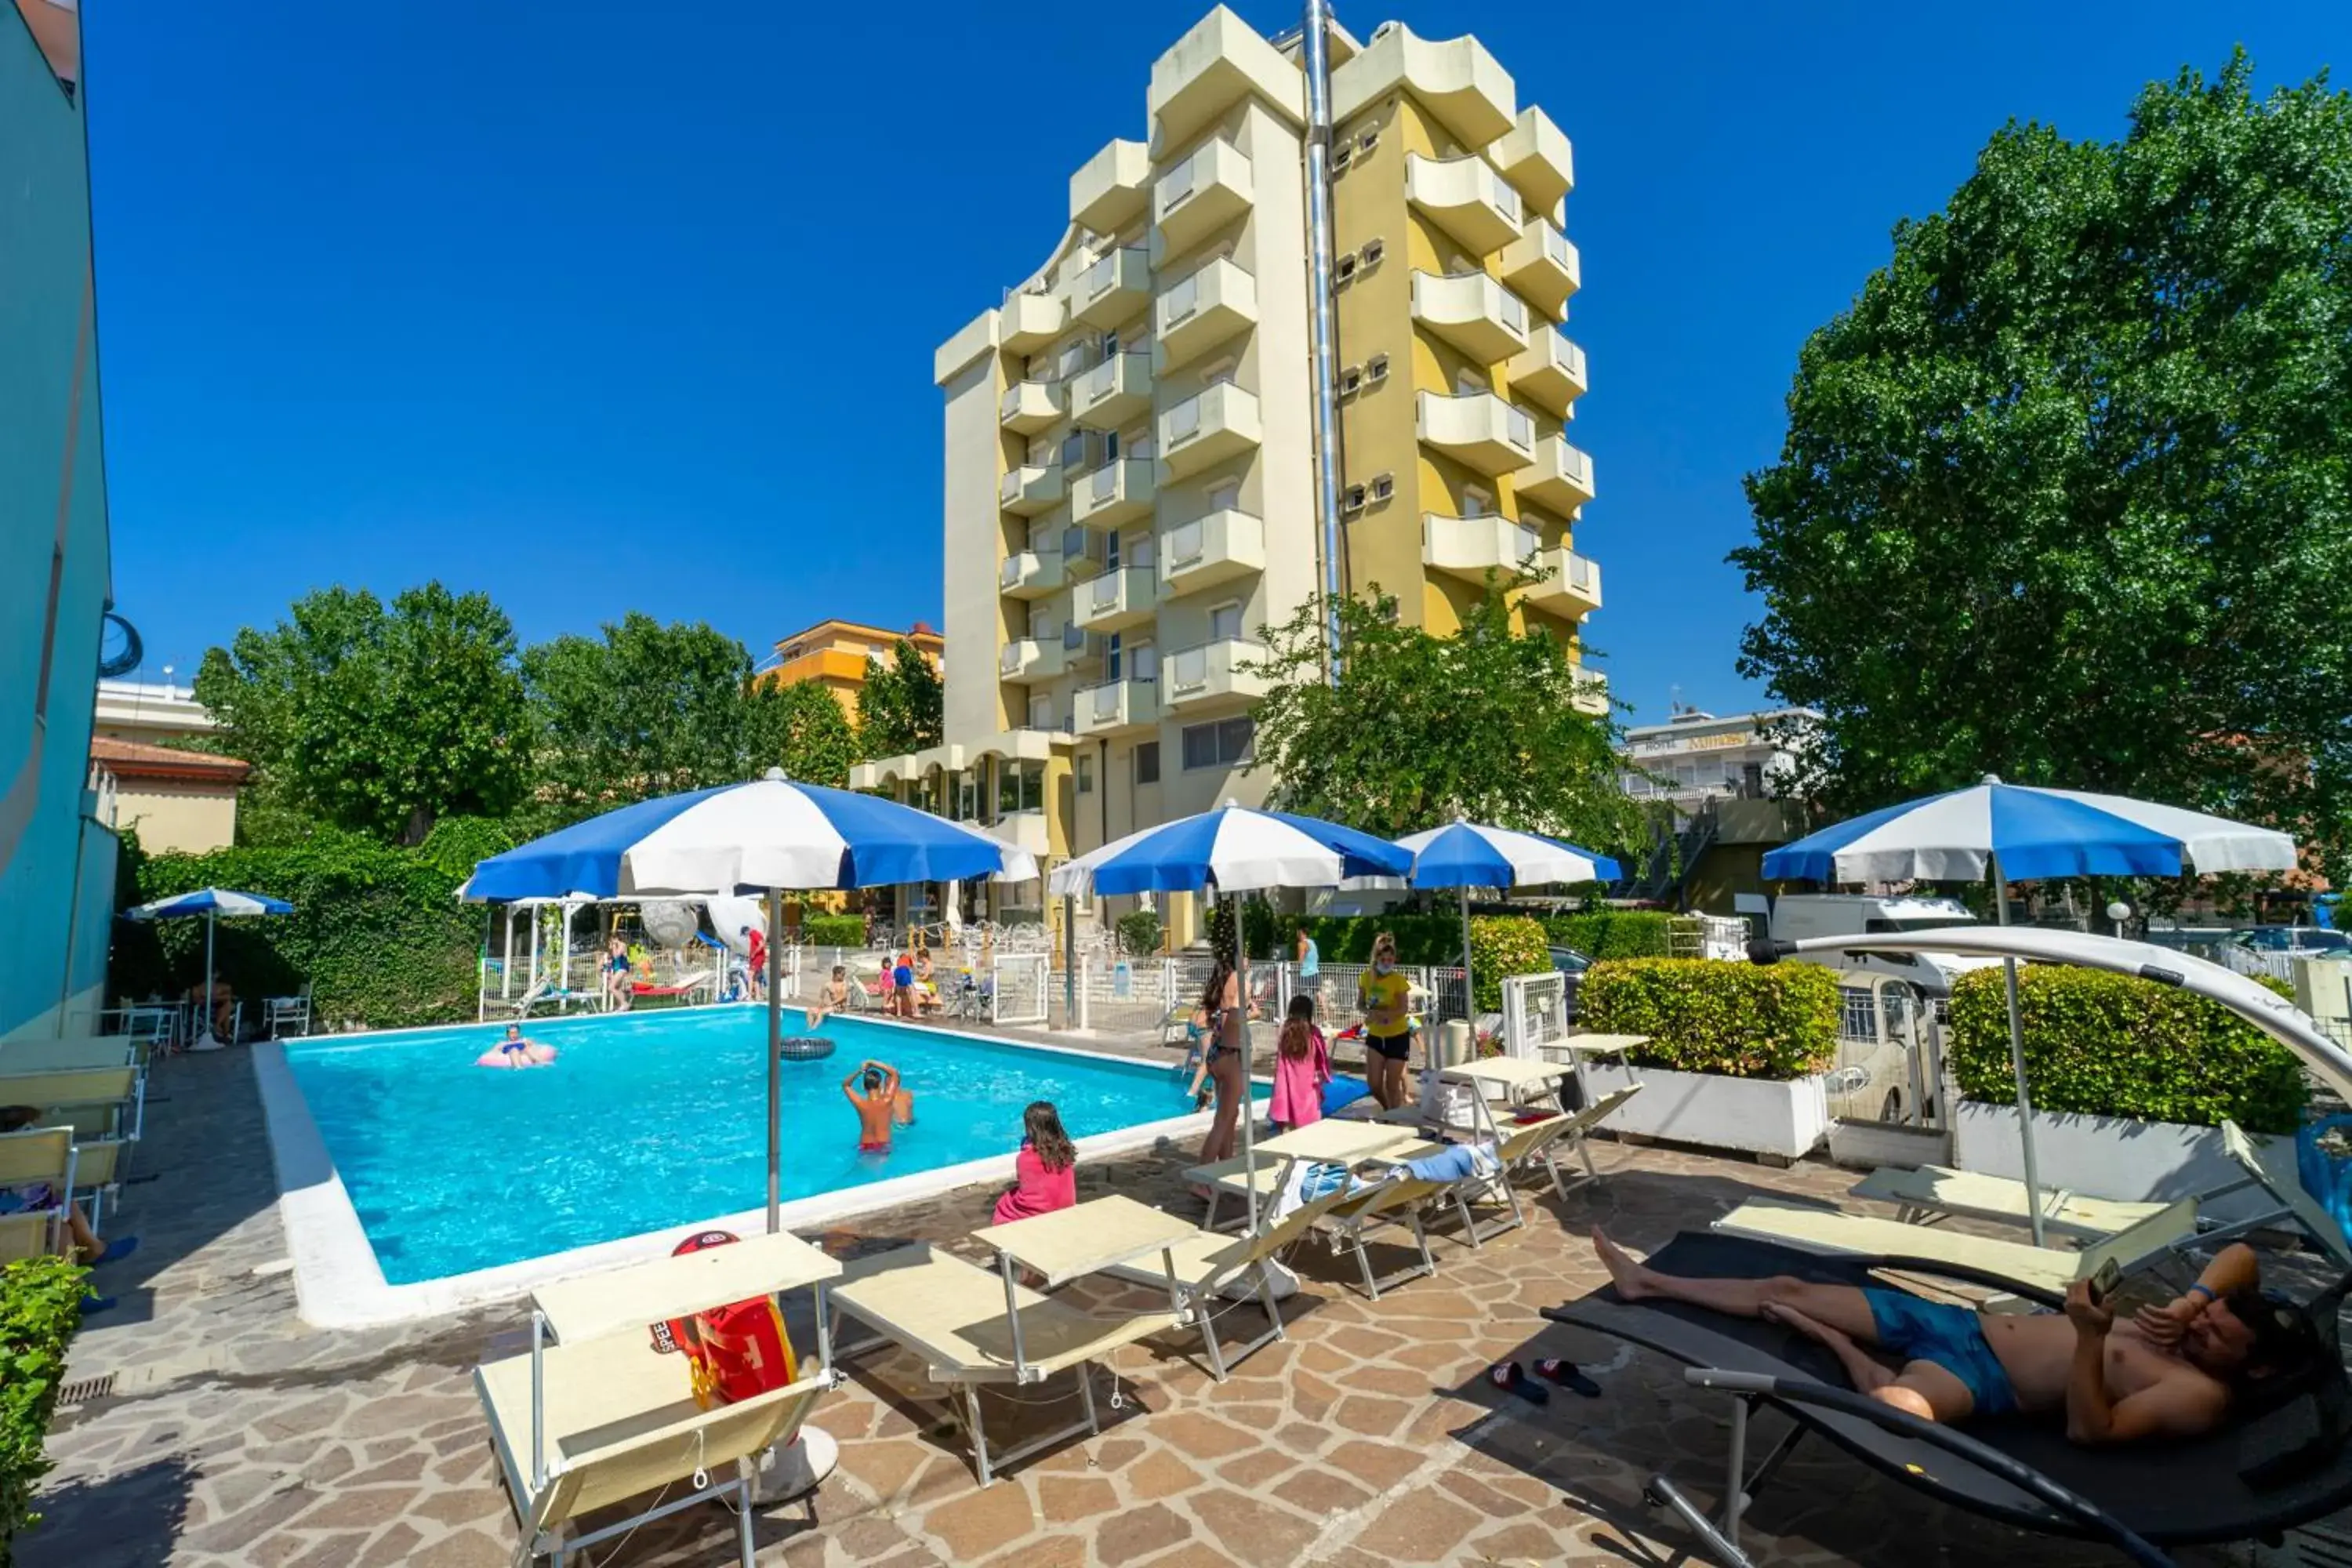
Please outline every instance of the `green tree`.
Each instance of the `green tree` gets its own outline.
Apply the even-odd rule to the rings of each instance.
[[[741,644],[702,623],[666,625],[635,611],[605,626],[598,638],[567,635],[527,649],[521,664],[535,719],[539,807],[556,821],[569,821],[635,801],[741,780],[750,775],[749,697],[752,663]]]
[[[750,762],[755,772],[777,765],[793,780],[835,787],[845,787],[850,768],[863,759],[856,732],[834,693],[814,681],[757,686],[747,697],[747,745]]]
[[[1344,679],[1329,687],[1321,679],[1324,631],[1319,604],[1308,603],[1283,626],[1266,630],[1268,654],[1255,668],[1272,679],[1271,690],[1255,706],[1254,771],[1271,770],[1279,805],[1391,837],[1439,826],[1456,817],[1553,834],[1602,849],[1642,842],[1642,816],[1619,786],[1618,727],[1612,717],[1578,710],[1579,675],[1562,643],[1539,627],[1514,632],[1502,593],[1528,576],[1495,583],[1465,614],[1458,635],[1442,637],[1398,622],[1394,599],[1380,594],[1341,602]]]
[[[938,668],[907,638],[896,641],[887,664],[869,655],[859,699],[858,731],[865,759],[901,755],[940,744],[943,734],[943,683]]]
[[[1895,227],[1893,259],[1801,352],[1781,460],[1747,480],[1757,538],[1731,556],[1765,605],[1743,642],[1742,673],[1827,716],[1814,786],[1837,809],[1861,810],[1995,773],[2010,780],[2132,794],[2264,820],[2328,851],[2340,874],[2352,844],[2352,100],[2319,79],[2257,99],[2242,53],[2210,84],[2191,71],[2143,90],[2119,142],[2071,142],[2046,127],[2011,125],[1995,135],[1944,212]]]
[[[286,837],[302,817],[402,844],[420,843],[443,814],[503,816],[521,796],[525,764],[518,742],[526,712],[511,623],[485,594],[456,595],[436,581],[398,595],[388,607],[369,592],[332,588],[306,595],[270,630],[241,629],[228,648],[208,649],[195,680],[195,694],[222,721],[216,745],[256,764],[259,812]]]

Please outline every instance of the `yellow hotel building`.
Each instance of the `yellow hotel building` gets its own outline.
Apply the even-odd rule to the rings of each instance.
[[[1247,773],[1259,632],[1317,598],[1324,580],[1308,193],[1309,100],[1299,38],[1266,39],[1221,5],[1151,65],[1143,141],[1113,140],[1069,178],[1069,225],[1041,267],[939,348],[933,369],[945,400],[945,745],[864,767],[854,781],[982,824],[1052,860],[1228,799],[1261,803],[1272,781]],[[1492,574],[1533,557],[1549,576],[1515,595],[1514,615],[1575,647],[1580,622],[1601,605],[1600,568],[1574,549],[1575,523],[1595,492],[1591,460],[1565,436],[1587,382],[1584,355],[1559,330],[1580,280],[1579,254],[1562,232],[1573,167],[1569,141],[1474,37],[1428,41],[1388,22],[1361,42],[1335,25],[1328,33],[1328,167],[1340,556],[1332,575],[1346,592],[1394,594],[1408,619],[1444,634]]]
[[[760,682],[782,685],[812,680],[830,690],[851,721],[856,720],[869,658],[887,664],[898,642],[904,639],[938,667],[944,654],[944,638],[920,620],[904,633],[839,619],[827,619],[775,642],[772,658],[755,677]]]

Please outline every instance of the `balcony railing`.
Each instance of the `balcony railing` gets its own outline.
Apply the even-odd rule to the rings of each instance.
[[[1518,298],[1483,272],[1444,276],[1417,271],[1412,277],[1411,305],[1413,320],[1484,365],[1507,361],[1528,345],[1528,309]]]
[[[1078,690],[1073,719],[1074,732],[1085,737],[1103,737],[1142,731],[1156,725],[1159,718],[1159,700],[1156,684],[1151,680],[1129,679],[1105,682]]]
[[[1601,573],[1599,564],[1564,547],[1543,552],[1538,564],[1546,573],[1542,580],[1528,587],[1528,600],[1542,609],[1570,619],[1580,619],[1602,608]]]
[[[1516,481],[1520,497],[1554,510],[1570,511],[1591,500],[1595,493],[1592,462],[1589,456],[1556,434],[1539,440],[1528,464],[1518,471]]]
[[[1475,154],[1439,161],[1411,153],[1407,156],[1407,189],[1409,201],[1470,250],[1482,256],[1499,250],[1518,234],[1525,219],[1519,195],[1487,162]]]
[[[1048,427],[1065,416],[1066,390],[1060,383],[1025,380],[1009,385],[1000,400],[1000,423],[1008,430],[1025,435]]]
[[[1140,247],[1125,247],[1106,253],[1073,279],[1068,291],[1069,311],[1075,320],[1097,328],[1116,327],[1141,312],[1151,300],[1151,279],[1147,250]]]
[[[1091,529],[1110,530],[1150,515],[1156,489],[1156,466],[1150,458],[1124,458],[1103,465],[1078,479],[1071,489],[1072,521]]]
[[[1003,509],[1023,516],[1035,516],[1059,504],[1064,498],[1064,475],[1059,464],[1024,465],[1008,470],[1000,480],[1000,502]]]
[[[1074,595],[1073,622],[1087,629],[1107,632],[1120,631],[1151,621],[1156,614],[1157,579],[1152,566],[1130,566],[1106,572],[1077,589]]]
[[[1162,177],[1154,187],[1154,217],[1163,255],[1184,251],[1214,230],[1238,218],[1254,202],[1254,176],[1251,160],[1232,143],[1220,138],[1207,142]]]
[[[1229,700],[1252,701],[1265,694],[1271,682],[1257,669],[1243,668],[1263,661],[1267,652],[1260,644],[1235,637],[1217,639],[1172,652],[1162,659],[1159,677],[1162,704],[1170,709],[1207,707]]]
[[[1149,409],[1151,399],[1151,354],[1139,352],[1118,353],[1080,374],[1069,384],[1070,415],[1081,425],[1100,429],[1117,429]]]
[[[1562,418],[1568,417],[1576,400],[1585,394],[1588,384],[1584,350],[1552,330],[1535,331],[1527,348],[1513,357],[1507,371],[1512,394]]]
[[[1161,584],[1169,595],[1188,594],[1264,572],[1265,563],[1264,522],[1256,516],[1236,510],[1221,510],[1168,530],[1160,543],[1159,564]]]
[[[1170,478],[1191,473],[1258,447],[1262,439],[1257,400],[1252,394],[1231,383],[1217,383],[1160,416],[1158,428],[1158,450],[1164,471]]]
[[[1229,259],[1221,258],[1179,279],[1160,296],[1155,313],[1155,370],[1163,371],[1185,363],[1255,325],[1259,316],[1255,277]]]
[[[1000,566],[1000,591],[1007,595],[1025,599],[1043,598],[1063,587],[1066,580],[1060,554],[1024,551],[1007,556]]]
[[[1453,397],[1423,391],[1415,396],[1418,439],[1486,476],[1498,476],[1528,466],[1537,456],[1531,416],[1490,393],[1472,393]]]
[[[1556,321],[1564,315],[1568,300],[1580,286],[1580,257],[1576,247],[1548,219],[1535,218],[1504,250],[1502,259],[1503,277],[1519,294]]]

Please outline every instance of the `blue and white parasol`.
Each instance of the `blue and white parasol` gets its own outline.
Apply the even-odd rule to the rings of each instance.
[[[1460,890],[1465,1014],[1475,1017],[1468,890],[1472,887],[1503,888],[1622,880],[1622,869],[1613,858],[1544,836],[1458,820],[1444,826],[1398,838],[1396,846],[1412,854],[1412,885],[1425,888],[1454,887]]]
[[[1063,863],[1049,875],[1049,890],[1056,896],[1082,896],[1089,890],[1113,895],[1201,890],[1211,886],[1225,895],[1276,888],[1324,888],[1358,877],[1402,876],[1411,868],[1411,853],[1376,837],[1315,818],[1228,805],[1142,830]]]
[[[218,1050],[224,1046],[213,1034],[212,994],[215,981],[214,957],[217,918],[281,916],[294,912],[291,903],[262,895],[208,888],[136,907],[125,912],[127,918],[142,921],[205,917],[206,927],[205,1001],[199,1011],[203,1021],[200,1033],[187,1048],[196,1051]]]
[[[2007,925],[2009,880],[2099,875],[2176,877],[2187,872],[2284,871],[2297,867],[2296,847],[2287,834],[2177,807],[2107,795],[2007,784],[1989,774],[1977,785],[1881,809],[1829,827],[1765,855],[1761,868],[1765,879],[1822,881],[1992,880],[1999,924]],[[2037,1246],[2044,1237],[2014,957],[2004,959],[2008,1016],[2031,1231]]]

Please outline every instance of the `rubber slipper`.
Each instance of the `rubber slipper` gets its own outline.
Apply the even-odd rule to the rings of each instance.
[[[1547,1359],[1537,1362],[1535,1368],[1537,1373],[1547,1381],[1588,1398],[1601,1397],[1602,1389],[1596,1382],[1579,1369],[1574,1363],[1560,1359]]]
[[[1549,1394],[1542,1386],[1529,1379],[1519,1363],[1515,1361],[1496,1364],[1489,1369],[1487,1379],[1492,1385],[1499,1390],[1515,1394],[1537,1405],[1548,1405]]]
[[[110,1310],[117,1305],[117,1298],[89,1296],[82,1299],[79,1307],[80,1315],[84,1317],[93,1316]]]
[[[135,1236],[119,1237],[110,1240],[90,1266],[95,1267],[117,1261],[131,1255],[139,1247],[139,1237]]]

